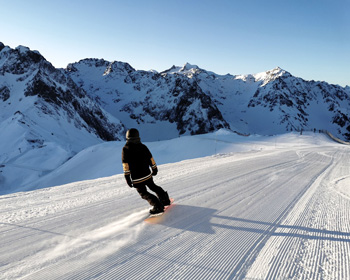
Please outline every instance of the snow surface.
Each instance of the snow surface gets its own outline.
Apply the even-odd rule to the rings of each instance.
[[[240,137],[223,130],[213,134],[179,138],[167,141],[147,143],[159,165],[159,173],[155,178],[155,182],[169,192],[176,202],[156,223],[147,223],[148,204],[140,198],[136,191],[128,187],[121,172],[119,153],[123,143],[105,143],[84,150],[62,167],[60,176],[47,176],[45,183],[58,183],[60,177],[81,178],[93,175],[101,178],[76,182],[69,184],[0,196],[0,279],[350,279],[350,188],[350,147],[332,142],[324,135],[310,133],[302,135],[294,133],[271,137]],[[101,177],[111,171],[113,176]]]

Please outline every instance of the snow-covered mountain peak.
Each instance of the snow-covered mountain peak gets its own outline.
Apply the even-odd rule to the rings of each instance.
[[[92,58],[87,58],[75,63],[68,64],[67,68],[65,69],[67,72],[72,74],[75,73],[80,76],[89,76],[89,79],[94,80],[99,79],[99,77],[112,75],[113,77],[117,75],[124,76],[128,75],[131,73],[137,71],[129,64],[124,62],[116,61],[110,62],[103,59]]]
[[[30,50],[29,48],[25,46],[19,45],[19,46],[14,49],[18,51],[23,55],[24,54],[26,54],[32,52],[41,56],[40,52],[36,50]]]
[[[5,47],[5,46],[1,41],[0,44],[0,53]]]
[[[191,64],[189,63],[185,63],[182,67],[173,65],[172,67],[166,70],[161,72],[162,75],[167,74],[179,74],[184,75],[190,78],[192,78],[194,74],[198,74],[202,72],[206,72],[205,70],[200,68],[196,65]]]
[[[19,45],[21,46],[16,47],[14,51],[17,51],[21,58],[26,58],[30,60],[29,62],[32,62],[37,63],[42,61],[46,61],[48,63],[45,59],[40,53],[39,51],[35,50],[31,50],[27,47],[23,46]]]
[[[68,64],[68,65],[65,70],[69,72],[88,72],[93,70],[91,69],[100,69],[100,71],[102,71],[101,75],[102,75],[106,68],[111,63],[103,59],[91,58],[86,58],[88,59],[83,59],[78,62]]]
[[[137,71],[129,64],[124,62],[116,61],[112,61],[108,66],[105,72],[104,71],[104,75],[108,75],[112,73],[115,73],[121,75],[127,75],[131,73]]]
[[[22,54],[26,54],[27,52],[31,52],[31,50],[27,47],[20,45],[15,48],[16,49],[9,48],[11,47],[4,45],[1,41],[0,44],[0,53],[1,51],[6,52],[11,52],[9,51],[13,52],[15,52],[13,51],[18,52]],[[35,53],[39,53],[40,54],[38,51],[35,51]]]
[[[39,68],[43,68],[50,69],[52,72],[54,68],[38,51],[31,51],[28,47],[18,46],[17,48],[13,49],[9,47],[2,44],[2,49],[0,52],[0,73],[4,75],[5,73],[9,73],[17,75],[21,75],[27,73],[28,75]]]
[[[158,74],[160,73],[156,70],[152,69],[149,70],[150,73]]]
[[[207,73],[206,70],[200,68],[196,65],[193,65],[189,63],[186,63],[180,70],[179,72],[185,75],[189,78],[193,78],[193,77],[202,73]]]
[[[187,62],[188,63],[185,63],[183,67],[180,70],[180,72],[189,71],[195,71],[200,68],[196,65],[191,64]]]
[[[252,75],[254,76],[256,81],[261,81],[263,82],[261,86],[263,86],[269,83],[270,82],[275,80],[280,77],[285,76],[290,76],[292,75],[288,72],[284,70],[279,67],[277,67],[273,69],[265,72],[259,73]]]
[[[276,77],[287,76],[291,76],[291,74],[287,71],[279,67],[277,67],[269,71],[267,71],[267,74],[273,77],[278,78]]]
[[[183,67],[173,65],[172,67],[161,72],[160,73],[161,75],[166,76],[168,74],[172,74],[179,73]]]

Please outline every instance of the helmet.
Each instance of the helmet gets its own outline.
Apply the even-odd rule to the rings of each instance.
[[[139,131],[137,129],[133,128],[129,129],[126,133],[126,139],[129,140],[135,140],[140,139],[139,135]]]

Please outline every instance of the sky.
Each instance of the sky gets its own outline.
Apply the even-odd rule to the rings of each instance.
[[[119,61],[126,62],[136,69],[164,71],[174,65],[181,66],[188,62],[206,70],[224,75],[228,73],[235,75],[260,73],[274,68],[278,66],[296,76],[308,80],[324,81],[343,86],[350,85],[350,0],[248,0],[244,1],[228,0],[58,0],[0,0],[0,42],[12,48],[22,45],[38,51],[57,68],[65,68],[69,63],[73,63],[85,58],[102,58],[109,61]]]

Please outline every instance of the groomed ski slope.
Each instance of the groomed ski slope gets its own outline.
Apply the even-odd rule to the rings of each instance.
[[[144,223],[149,205],[138,196],[135,190],[127,187],[122,174],[88,181],[82,181],[61,186],[0,196],[0,279],[330,279],[350,279],[350,147],[337,144],[318,134],[303,135],[290,134],[259,143],[251,143],[250,151],[226,153],[161,165],[155,182],[165,188],[176,201],[157,224]]]

